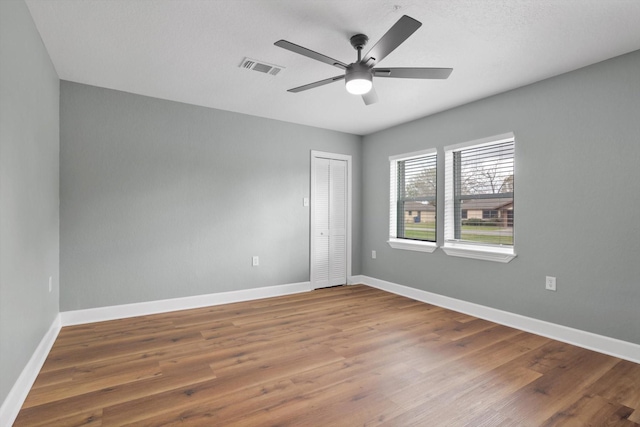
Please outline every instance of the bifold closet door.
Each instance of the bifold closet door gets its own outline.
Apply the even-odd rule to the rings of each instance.
[[[311,283],[312,289],[346,284],[347,278],[347,162],[343,160],[320,158],[314,158],[315,165],[314,180],[315,190],[312,201],[312,207],[314,215],[314,227],[312,231],[314,238],[312,255],[311,276]]]

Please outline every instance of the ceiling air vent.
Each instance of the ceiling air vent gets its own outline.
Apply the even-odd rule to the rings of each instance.
[[[259,72],[266,74],[269,74],[274,76],[284,69],[284,67],[272,64],[267,63],[262,61],[258,61],[250,58],[244,58],[240,66],[242,68]]]

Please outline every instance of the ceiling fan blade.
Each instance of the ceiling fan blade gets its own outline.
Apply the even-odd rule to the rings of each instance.
[[[338,81],[342,80],[346,77],[344,75],[341,75],[326,79],[305,85],[299,87],[293,88],[288,90],[288,92],[296,93],[314,88],[321,86]]]
[[[368,52],[364,57],[363,62],[367,63],[367,65],[372,66],[379,62],[394,50],[418,29],[422,24],[418,21],[406,15],[404,15],[398,20]]]
[[[348,65],[342,62],[311,50],[287,41],[285,40],[280,40],[274,43],[277,46],[293,52],[307,57],[342,69],[346,69]]]
[[[453,70],[452,68],[377,68],[372,70],[375,77],[401,78],[422,79],[447,79]]]
[[[378,96],[376,90],[375,92],[375,87],[372,87],[370,91],[365,94],[361,95],[363,100],[366,105],[370,105],[375,103],[378,102]]]

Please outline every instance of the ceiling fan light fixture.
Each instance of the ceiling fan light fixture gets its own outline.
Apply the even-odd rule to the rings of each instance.
[[[348,92],[355,95],[362,95],[368,93],[372,88],[372,73],[368,67],[355,67],[348,69],[345,78],[345,85]],[[357,66],[362,64],[353,64]]]
[[[353,79],[346,82],[346,88],[349,93],[356,95],[362,95],[367,93],[371,90],[372,86],[372,81],[370,80],[356,78],[358,79]]]

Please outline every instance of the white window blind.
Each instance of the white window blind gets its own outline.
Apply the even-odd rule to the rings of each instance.
[[[390,180],[391,184],[390,193],[390,238],[413,240],[428,242],[435,242],[436,238],[437,154],[435,150],[428,150],[421,152],[398,156],[390,158]]]
[[[495,246],[513,246],[514,238],[514,156],[515,144],[513,136],[506,138],[445,150],[445,166],[447,170],[445,206],[445,241]]]

